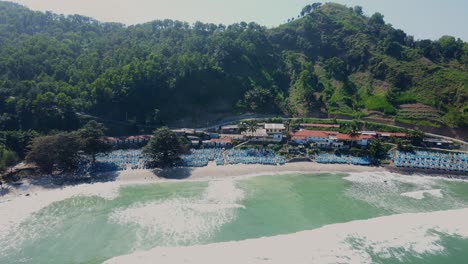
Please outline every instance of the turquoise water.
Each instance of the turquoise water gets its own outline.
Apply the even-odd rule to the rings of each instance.
[[[117,196],[111,200],[96,196],[88,197],[75,197],[54,203],[36,213],[11,232],[8,239],[0,241],[0,263],[46,263],[50,264],[101,263],[113,257],[132,253],[137,250],[147,250],[159,246],[175,247],[243,240],[284,235],[307,230],[315,230],[328,225],[402,214],[441,211],[468,207],[468,182],[454,182],[431,178],[394,176],[390,175],[355,174],[350,177],[343,174],[311,174],[304,175],[263,176],[240,180],[229,180],[206,182],[180,182],[121,187]],[[437,249],[417,254],[407,248],[396,246],[388,249],[385,255],[357,238],[349,238],[349,246],[367,252],[374,263],[468,263],[468,240],[459,235],[438,233]],[[417,191],[429,190],[418,198]]]

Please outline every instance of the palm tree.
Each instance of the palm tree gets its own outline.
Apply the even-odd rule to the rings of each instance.
[[[240,123],[239,127],[239,131],[242,133],[243,132],[247,132],[254,133],[256,132],[258,127],[257,126],[257,122],[254,120],[250,120]],[[251,135],[247,136],[250,137],[251,137]]]
[[[256,132],[258,127],[257,126],[257,122],[254,120],[250,120],[248,121],[247,122],[248,132],[254,133]]]
[[[239,125],[239,131],[242,135],[242,133],[247,131],[248,130],[248,126],[247,123],[243,122],[242,121]]]

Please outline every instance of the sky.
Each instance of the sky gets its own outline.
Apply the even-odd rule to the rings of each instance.
[[[120,22],[128,25],[142,23],[158,19],[171,19],[184,21],[192,23],[198,21],[219,24],[230,24],[243,21],[249,22],[253,21],[268,27],[273,27],[285,22],[287,19],[298,15],[303,7],[319,0],[188,0],[8,0],[25,5],[34,10],[45,11],[51,11],[62,14],[78,14],[91,17],[104,22]],[[376,12],[384,13],[385,21],[413,36],[417,39],[437,39],[444,35],[450,35],[468,41],[468,0],[334,0],[332,1],[350,6],[359,5],[363,7],[365,14],[370,15]]]

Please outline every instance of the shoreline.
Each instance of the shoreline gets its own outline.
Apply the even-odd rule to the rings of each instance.
[[[281,166],[267,165],[260,165],[256,164],[250,165],[241,164],[217,166],[212,163],[205,167],[179,167],[167,169],[150,169],[128,170],[112,172],[100,173],[88,178],[76,179],[71,179],[60,184],[53,183],[56,178],[49,176],[21,179],[20,185],[8,184],[4,184],[3,192],[0,192],[0,204],[6,200],[10,200],[16,197],[36,195],[41,192],[45,192],[69,188],[91,186],[97,184],[110,184],[114,186],[136,185],[168,182],[193,181],[207,181],[227,179],[242,179],[261,176],[292,174],[301,174],[308,173],[312,174],[325,173],[355,173],[378,172],[396,173],[407,176],[415,176],[438,177],[448,179],[468,180],[468,175],[460,174],[451,174],[434,171],[403,169],[385,166],[386,167],[364,166],[345,164],[324,164],[312,162],[298,162],[294,163],[287,163]]]
[[[282,174],[305,173],[346,173],[369,172],[383,172],[388,170],[382,167],[371,167],[342,164],[322,164],[310,162],[302,162],[298,163],[287,163],[281,166],[267,165],[246,165],[242,164],[217,166],[211,165],[204,167],[191,168],[181,167],[163,170],[159,169],[151,170],[132,170],[120,171],[116,179],[117,182],[130,182],[134,181],[151,183],[152,182],[183,181],[207,181],[221,179],[231,179],[246,178],[258,176],[278,175]]]
[[[179,167],[167,169],[158,169],[128,170],[112,172],[100,173],[88,178],[75,179],[63,176],[66,180],[58,184],[54,182],[61,176],[41,176],[23,179],[17,182],[21,184],[4,184],[0,197],[0,204],[21,197],[26,198],[36,196],[42,193],[49,193],[55,191],[64,191],[68,189],[83,189],[83,193],[87,194],[86,188],[94,190],[96,184],[117,187],[128,185],[135,185],[159,183],[171,182],[194,181],[207,181],[227,179],[242,179],[259,176],[308,173],[312,174],[319,173],[348,173],[371,172],[382,172],[389,171],[382,167],[360,166],[356,165],[340,164],[322,164],[311,162],[299,162],[297,163],[287,163],[281,166],[267,165],[247,165],[243,164],[216,166],[212,163],[205,167],[198,167],[194,168],[186,167]]]
[[[321,164],[310,162],[288,163],[282,166],[254,165],[234,165],[216,166],[210,163],[208,167],[194,168],[176,168],[163,170],[159,169],[153,170],[129,170],[112,173],[107,173],[96,175],[96,179],[105,181],[96,181],[88,183],[79,182],[67,185],[54,185],[49,182],[51,178],[37,179],[33,183],[31,179],[22,180],[23,184],[18,186],[12,186],[11,192],[0,197],[0,239],[6,238],[14,228],[18,226],[32,215],[53,203],[78,196],[97,196],[110,201],[119,195],[120,188],[125,186],[164,183],[203,181],[241,180],[259,176],[267,176],[295,174],[313,174],[330,173],[343,174],[376,173],[376,176],[384,176],[393,172],[384,167],[371,167],[341,164]],[[458,180],[449,178],[441,175],[446,180]],[[419,176],[430,176],[426,174],[415,174]]]

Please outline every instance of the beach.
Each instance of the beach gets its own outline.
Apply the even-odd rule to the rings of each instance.
[[[232,178],[243,178],[264,175],[274,175],[294,173],[341,173],[364,172],[381,172],[387,170],[382,167],[361,166],[340,164],[322,164],[310,162],[299,162],[297,163],[288,163],[281,166],[259,165],[246,165],[242,164],[232,165],[217,166],[212,163],[205,167],[191,168],[185,167],[181,167],[166,169],[144,170],[128,170],[99,174],[97,178],[101,181],[114,185],[142,184],[149,183],[173,181],[203,181]],[[50,182],[50,178],[39,180],[24,179],[20,181],[23,184],[15,187],[8,185],[9,192],[0,197],[0,202],[28,194],[31,196],[41,192],[46,192],[54,190],[66,190],[72,187],[85,188],[90,185],[88,183],[68,185],[55,185]],[[91,188],[96,189],[98,185]],[[40,181],[40,185],[35,183]]]
[[[368,263],[371,257],[358,250],[347,242],[347,237],[355,235],[354,231],[359,229],[359,236],[370,238],[365,226],[391,225],[396,218],[390,215],[404,214],[401,218],[413,223],[408,229],[424,231],[413,236],[420,237],[435,226],[440,226],[443,219],[457,214],[466,215],[466,202],[453,194],[460,180],[434,177],[408,176],[393,173],[382,167],[371,167],[348,165],[321,164],[310,162],[300,162],[277,166],[251,165],[233,165],[217,166],[211,163],[207,167],[146,170],[129,170],[99,175],[98,179],[108,181],[68,185],[55,185],[40,181],[24,180],[22,185],[11,187],[10,192],[0,197],[0,240],[4,242],[0,251],[0,260],[22,259],[22,250],[26,250],[28,256],[34,256],[35,263],[48,263],[50,255],[49,248],[60,247],[61,251],[53,253],[55,264],[74,256],[81,262],[100,256],[103,260],[89,263],[132,263],[136,260],[145,263],[157,259],[163,263],[179,263],[178,252],[187,254],[192,262],[202,261],[221,261],[215,256],[202,257],[212,250],[218,251],[228,245],[230,249],[222,252],[235,261],[256,263],[257,251],[277,264],[288,258],[299,264],[302,258],[307,258],[309,250],[299,248],[297,254],[269,255],[261,248],[275,247],[282,248],[291,243],[298,245],[305,242],[315,245],[313,257],[318,257],[325,253],[325,260],[336,261],[351,255],[355,262]],[[400,231],[400,225],[395,225],[390,233],[379,233],[367,242],[373,245],[395,240]],[[420,221],[418,217],[432,219],[432,211],[456,210],[441,214],[437,221],[428,222],[420,229]],[[322,249],[319,240],[314,240],[317,235],[330,234],[336,238]],[[445,233],[466,236],[466,232],[452,231],[448,223],[440,230]],[[235,258],[246,246],[256,249],[240,258]],[[89,252],[95,252],[95,248],[110,243],[111,253],[104,246],[90,257]],[[409,238],[402,241],[404,247],[417,243]],[[335,247],[346,249],[344,255],[335,255]],[[81,250],[68,250],[70,243],[76,243]],[[463,223],[456,222],[455,228],[467,228]],[[98,232],[97,240],[90,241],[89,237]],[[429,252],[436,252],[439,248],[429,248]],[[434,237],[429,243],[444,238]],[[41,248],[43,253],[36,253],[37,246]],[[121,236],[126,237],[128,241],[119,241]],[[167,261],[163,260],[161,255],[168,255]],[[270,222],[275,228],[262,224]],[[372,218],[383,216],[382,220]]]
[[[372,167],[338,164],[322,164],[310,162],[300,162],[296,163],[288,163],[282,166],[260,165],[242,165],[244,164],[217,166],[210,164],[209,166],[197,168],[177,168],[162,170],[131,170],[121,171],[116,179],[119,182],[151,182],[156,181],[179,180],[212,180],[228,178],[249,177],[263,175],[273,175],[293,173],[340,173],[363,172],[381,172],[386,170],[382,167]]]

